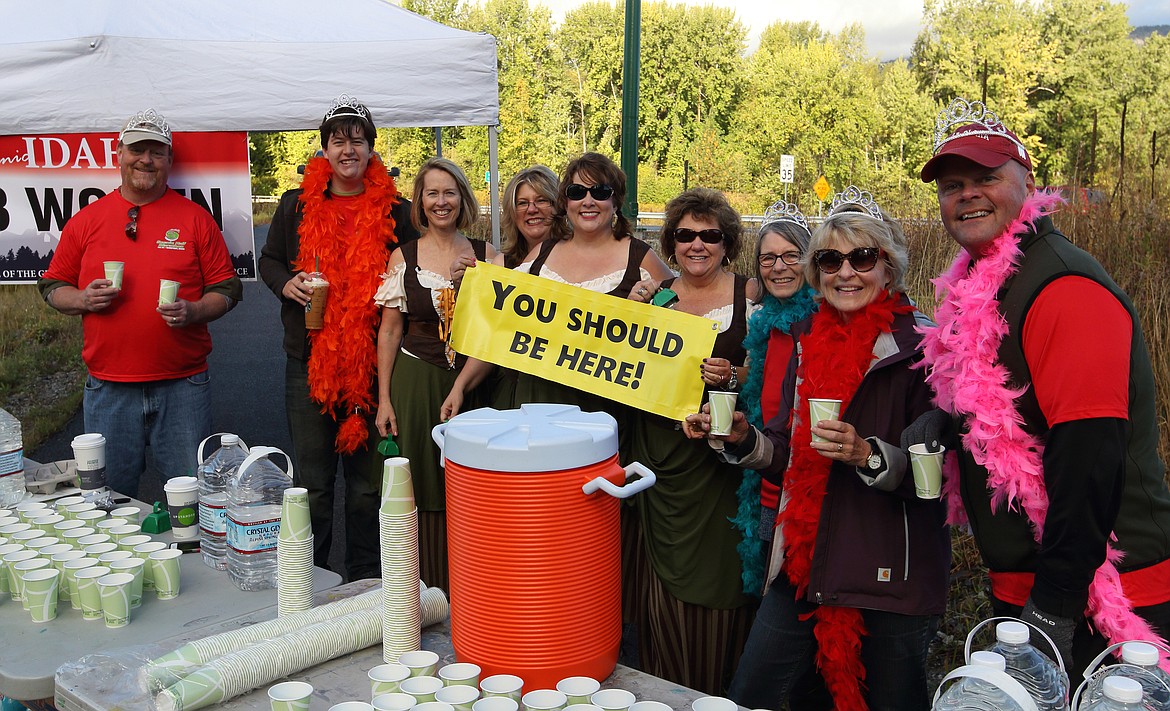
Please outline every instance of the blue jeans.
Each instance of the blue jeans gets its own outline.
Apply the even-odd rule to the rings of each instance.
[[[168,380],[129,383],[101,380],[91,375],[87,376],[84,393],[83,413],[86,432],[101,433],[106,439],[106,480],[115,492],[137,498],[140,478],[147,468],[146,448],[149,444],[151,454],[150,463],[163,481],[178,476],[191,476],[195,474],[197,446],[211,431],[211,391],[208,370],[188,377]]]
[[[759,709],[781,709],[786,702],[793,711],[832,709],[832,701],[815,666],[817,643],[813,633],[814,621],[799,619],[816,609],[812,603],[794,599],[795,591],[781,573],[763,598],[730,688],[729,697],[742,706]],[[926,656],[929,645],[938,627],[940,617],[931,615],[917,616],[861,609],[867,633],[862,639],[862,660],[866,669],[865,694],[870,709],[896,711],[928,710],[931,706],[926,677]]]

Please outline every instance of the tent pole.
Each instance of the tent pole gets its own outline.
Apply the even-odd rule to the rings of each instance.
[[[500,219],[501,211],[499,193],[498,154],[498,125],[488,126],[490,176],[489,185],[489,191],[492,243],[498,253],[501,248],[501,242]]]
[[[435,153],[436,157],[442,157],[442,126],[434,126],[435,146]]]

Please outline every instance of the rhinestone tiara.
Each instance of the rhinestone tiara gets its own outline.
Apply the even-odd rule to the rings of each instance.
[[[356,98],[344,93],[334,100],[330,108],[325,115],[323,122],[327,122],[335,118],[350,116],[360,118],[368,122],[373,125],[372,117],[368,108],[359,102]]]
[[[844,212],[858,212],[866,214],[879,220],[884,220],[883,212],[870,193],[851,185],[843,191],[834,196],[827,214],[829,217]]]
[[[149,108],[138,112],[128,119],[119,135],[119,141],[129,131],[138,131],[165,136],[166,142],[171,142],[171,130],[166,119],[153,108]]]
[[[783,200],[777,200],[764,211],[763,221],[760,229],[761,233],[764,228],[773,223],[784,222],[796,224],[811,234],[806,218],[795,204],[788,203]]]
[[[1027,155],[1027,148],[1004,127],[998,116],[990,110],[980,101],[969,101],[961,97],[955,99],[938,114],[933,141],[933,152],[936,156],[941,148],[950,141],[962,136],[1000,137],[1009,141],[1015,145]],[[952,132],[954,128],[976,123],[979,128],[959,133]]]

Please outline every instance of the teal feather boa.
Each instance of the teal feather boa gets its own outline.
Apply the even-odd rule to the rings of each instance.
[[[751,366],[748,376],[743,385],[738,401],[749,423],[758,429],[763,428],[760,400],[764,376],[763,371],[768,344],[773,330],[789,333],[792,326],[810,316],[817,308],[813,289],[806,285],[784,301],[765,293],[761,308],[749,318],[748,334],[743,343]],[[759,538],[761,476],[756,470],[745,469],[737,491],[738,505],[737,516],[731,521],[741,533],[742,539],[736,548],[741,560],[743,587],[745,594],[760,596],[763,590],[764,566],[763,541]]]

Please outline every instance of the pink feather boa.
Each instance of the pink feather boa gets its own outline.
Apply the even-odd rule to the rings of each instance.
[[[1008,278],[1017,273],[1022,256],[1019,235],[1031,231],[1031,225],[1064,200],[1055,192],[1038,191],[1027,199],[1018,217],[992,243],[988,252],[976,261],[962,249],[949,269],[933,281],[940,303],[934,317],[939,326],[922,330],[924,359],[928,381],[936,393],[935,404],[952,415],[964,417],[967,427],[961,439],[974,460],[987,470],[992,510],[1022,510],[1031,524],[1035,541],[1041,541],[1048,503],[1043,473],[1043,442],[1024,431],[1014,400],[1022,392],[1007,387],[1008,371],[998,360],[998,350],[1009,328],[998,308],[997,294]],[[1105,562],[1098,568],[1090,585],[1086,614],[1099,632],[1111,641],[1142,640],[1166,644],[1134,610],[1124,593],[1115,564],[1124,554],[1108,545]],[[958,492],[958,466],[953,456],[948,454],[943,491],[951,525],[967,523]],[[1170,663],[1164,658],[1161,665],[1170,672]]]

